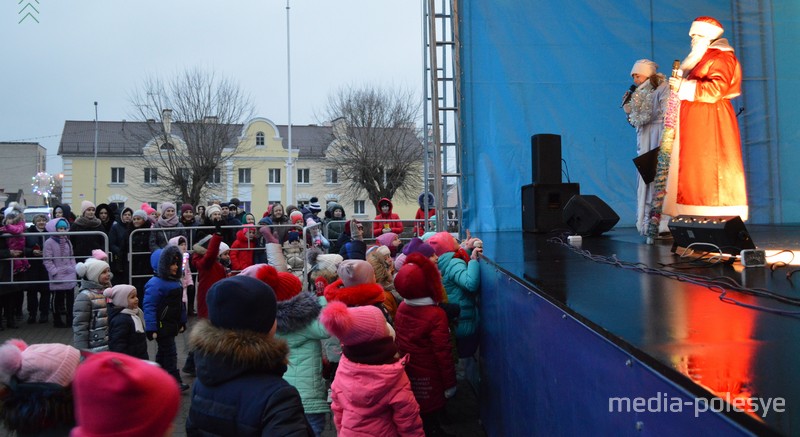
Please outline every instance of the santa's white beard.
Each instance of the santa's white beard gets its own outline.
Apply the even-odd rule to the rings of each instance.
[[[706,39],[697,39],[692,42],[692,49],[689,55],[685,58],[681,64],[681,68],[686,74],[690,71],[697,65],[704,55],[712,40]]]

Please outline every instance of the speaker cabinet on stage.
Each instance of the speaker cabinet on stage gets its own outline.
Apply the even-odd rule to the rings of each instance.
[[[556,134],[536,134],[531,137],[532,163],[532,182],[535,184],[559,184],[562,182],[561,173],[561,136]]]
[[[569,200],[564,208],[563,215],[563,219],[567,226],[575,233],[579,235],[599,235],[613,228],[620,219],[616,213],[611,207],[598,197],[594,195],[575,195]]]
[[[525,232],[547,232],[558,229],[567,229],[563,217],[564,207],[568,200],[580,192],[579,183],[549,184],[538,184],[523,185],[522,190],[522,227]]]
[[[711,217],[682,215],[672,218],[668,224],[669,229],[673,237],[674,248],[681,247],[685,248],[694,243],[708,243],[699,250],[715,251],[713,246],[718,247],[722,253],[737,255],[744,249],[755,249],[755,246],[740,216]]]

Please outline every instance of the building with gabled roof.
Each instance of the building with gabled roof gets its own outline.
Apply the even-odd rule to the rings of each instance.
[[[257,116],[244,124],[231,125],[239,134],[235,144],[230,144],[226,150],[236,151],[235,155],[218,169],[207,188],[207,203],[238,198],[244,204],[244,208],[260,218],[269,204],[277,202],[300,205],[308,203],[311,197],[318,197],[323,205],[334,201],[343,205],[348,216],[371,219],[375,214],[372,203],[364,193],[345,192],[335,169],[326,160],[326,151],[334,137],[333,126],[292,126],[292,156],[297,174],[294,199],[287,199],[286,180],[286,163],[288,156],[287,125],[278,126],[268,119]],[[160,131],[159,122],[101,121],[97,122],[97,180],[94,179],[95,147],[95,121],[66,120],[58,152],[63,161],[63,202],[74,206],[84,200],[115,205],[120,209],[125,206],[136,209],[145,202],[156,208],[161,202],[179,200],[157,198],[158,170],[143,167],[143,155],[151,147],[164,145],[164,137],[153,133]],[[396,203],[395,211],[403,218],[413,218],[417,208],[416,203]],[[170,136],[174,141],[182,142],[181,124],[172,124]]]

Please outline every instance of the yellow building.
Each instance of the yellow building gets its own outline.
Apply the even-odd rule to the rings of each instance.
[[[236,154],[215,171],[212,181],[206,187],[205,204],[218,200],[223,202],[235,197],[243,203],[245,209],[260,218],[270,203],[303,205],[308,203],[311,197],[318,197],[321,205],[336,201],[343,206],[348,217],[371,219],[377,212],[365,192],[346,192],[335,167],[326,160],[325,154],[334,137],[332,126],[292,126],[292,167],[295,173],[295,184],[292,199],[287,198],[287,167],[288,155],[287,126],[278,126],[268,119],[259,117],[234,127],[241,132],[236,144],[225,150]],[[97,126],[97,150],[95,151],[95,121],[67,121],[65,123],[58,153],[62,156],[64,177],[62,201],[75,207],[84,199],[99,203],[116,204],[119,210],[127,206],[135,210],[145,201],[155,208],[163,201],[176,202],[176,198],[159,198],[164,187],[159,185],[159,168],[149,168],[144,164],[143,153],[154,153],[156,147],[164,147],[165,141],[163,136],[152,134],[152,123],[117,121],[100,121]],[[415,202],[395,201],[395,211],[403,219],[413,219],[418,206]],[[173,124],[170,140],[176,148],[182,145],[180,128]],[[422,186],[415,191],[422,192]]]

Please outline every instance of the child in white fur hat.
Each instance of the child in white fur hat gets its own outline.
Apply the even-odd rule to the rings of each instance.
[[[108,350],[108,332],[107,299],[103,294],[103,290],[112,286],[111,281],[112,276],[109,265],[99,257],[106,255],[101,250],[93,251],[93,257],[76,265],[76,271],[79,277],[83,278],[80,285],[81,292],[76,296],[73,308],[73,345],[79,349],[88,349],[96,352]]]
[[[141,359],[148,360],[147,341],[145,329],[144,314],[140,307],[136,288],[130,285],[121,284],[104,290],[103,294],[111,301],[108,307],[108,320],[109,330],[108,343],[110,351],[124,353]]]

